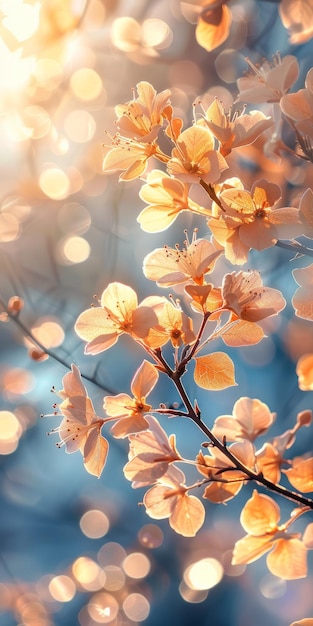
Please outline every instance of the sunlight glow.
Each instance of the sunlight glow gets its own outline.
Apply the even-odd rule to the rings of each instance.
[[[184,572],[184,581],[191,589],[198,590],[204,590],[212,588],[219,583],[223,576],[223,567],[219,561],[213,558],[204,558],[188,566]]]
[[[103,511],[92,509],[85,512],[81,518],[79,524],[82,531],[86,536],[93,539],[97,539],[104,536],[108,531],[110,526],[108,518]]]

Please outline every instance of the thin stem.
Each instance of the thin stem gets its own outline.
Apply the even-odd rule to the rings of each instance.
[[[218,198],[212,185],[208,185],[203,179],[200,179],[200,184],[207,193],[212,200],[216,203],[223,212],[225,212],[225,210],[221,203],[220,199]]]
[[[298,254],[313,257],[313,249],[309,248],[308,248],[297,242],[292,243],[278,240],[275,245],[281,248],[290,250],[297,253]]]

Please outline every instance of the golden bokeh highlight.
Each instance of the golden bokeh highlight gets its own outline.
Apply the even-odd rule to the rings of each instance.
[[[160,19],[154,18],[150,18],[143,21],[142,26],[142,36],[143,44],[150,47],[154,47],[160,49],[165,48],[169,46],[173,39],[173,33],[171,29],[168,24],[164,21]]]
[[[51,317],[43,317],[38,319],[36,325],[32,327],[32,333],[36,340],[42,345],[46,348],[54,348],[59,346],[63,343],[65,336],[64,331],[58,321]]]
[[[70,112],[66,117],[64,121],[64,129],[66,134],[71,141],[78,143],[86,143],[92,139],[94,135],[96,129],[96,125],[95,121],[93,117],[88,111],[81,109],[77,109]]]
[[[67,198],[70,192],[70,183],[69,179],[67,175],[63,170],[58,167],[54,166],[50,166],[43,170],[39,177],[39,185],[44,194],[50,198],[54,200],[61,200]]]
[[[216,559],[208,557],[195,562],[189,565],[184,571],[183,578],[186,584],[193,590],[207,590],[215,586],[221,581],[224,572],[223,567],[220,562]]]
[[[114,596],[105,592],[101,592],[94,595],[91,599],[88,604],[88,612],[91,618],[97,623],[102,624],[106,624],[112,622],[116,618],[119,611],[119,606],[118,602]]]
[[[106,578],[106,574],[98,564],[91,558],[82,556],[75,560],[72,566],[72,572],[77,582],[84,590],[89,591],[97,591],[105,586]]]
[[[129,17],[121,17],[115,19],[113,23],[111,31],[111,35],[112,41],[115,47],[124,52],[132,52],[136,50],[140,46],[141,42],[141,27],[139,23],[133,18]]]
[[[114,565],[121,566],[127,556],[126,550],[117,542],[108,542],[101,547],[98,553],[98,559],[101,566]]]
[[[132,593],[127,596],[123,602],[123,610],[127,618],[135,622],[140,622],[145,620],[149,616],[150,610],[150,604],[146,597],[139,593]]]
[[[69,576],[65,575],[60,575],[52,578],[49,584],[49,590],[52,596],[56,601],[64,603],[65,602],[70,602],[74,598],[76,591],[76,586],[73,580]]]
[[[138,533],[138,539],[142,546],[151,549],[157,548],[161,546],[164,539],[164,535],[161,529],[155,524],[147,524],[142,527]]]
[[[129,554],[126,558],[123,563],[123,568],[128,577],[136,579],[140,579],[146,577],[149,573],[151,568],[151,564],[149,558],[144,554],[140,552],[134,552]]]
[[[125,574],[121,567],[111,564],[104,567],[103,570],[105,574],[106,578],[105,582],[103,586],[109,591],[115,592],[120,590],[124,587],[126,579]]]
[[[108,517],[103,511],[95,509],[90,510],[85,512],[81,518],[79,524],[82,531],[86,536],[93,539],[97,539],[106,535],[110,527],[110,523]]]
[[[16,240],[20,236],[21,230],[19,220],[15,216],[10,213],[6,212],[2,212],[0,215],[0,242],[8,242]]]
[[[32,74],[41,87],[48,91],[52,91],[58,87],[62,79],[63,74],[63,70],[61,65],[58,61],[53,58],[39,58],[35,63],[32,70]]]
[[[192,589],[186,584],[184,580],[180,582],[179,588],[179,592],[181,596],[186,602],[194,604],[200,603],[206,600],[206,599],[208,595],[208,590],[198,590]]]
[[[16,396],[28,394],[35,386],[35,379],[31,372],[23,368],[10,368],[4,372],[1,378],[2,392],[5,399],[12,400],[16,400]]]
[[[5,411],[0,411],[0,455],[6,455],[10,454],[15,451],[18,445],[19,439],[22,433],[22,428],[15,414],[9,411],[3,410]]]
[[[78,236],[71,236],[63,239],[59,242],[57,251],[58,253],[58,258],[59,262],[67,264],[76,264],[81,263],[88,259],[91,251],[90,245],[85,238]]]
[[[91,101],[95,99],[101,94],[102,88],[102,80],[99,75],[94,69],[87,67],[83,67],[75,71],[71,77],[70,81],[70,85],[73,92],[75,96],[81,100],[86,102]]]

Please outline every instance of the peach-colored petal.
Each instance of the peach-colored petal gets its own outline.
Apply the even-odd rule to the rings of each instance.
[[[84,457],[84,465],[87,472],[100,478],[106,462],[109,450],[109,445],[106,439],[104,438],[94,429],[89,434],[83,451]]]
[[[224,3],[220,3],[217,7],[212,10],[208,9],[199,16],[195,34],[198,44],[206,50],[210,52],[219,46],[228,38],[232,19],[232,15],[230,10]]]
[[[178,497],[169,521],[170,526],[179,534],[185,537],[194,537],[202,526],[205,519],[205,510],[201,501],[196,497],[185,492]]]
[[[269,571],[274,575],[285,580],[292,580],[306,577],[307,573],[307,551],[302,541],[296,538],[285,539],[281,538],[276,541],[273,550],[268,555],[266,560]]]
[[[293,460],[292,468],[287,470],[282,470],[286,475],[291,485],[301,492],[306,493],[313,492],[313,457],[307,458],[301,458],[296,457]]]
[[[254,490],[251,498],[247,502],[243,508],[240,517],[241,524],[246,532],[254,536],[261,536],[276,531],[280,516],[280,510],[278,504],[271,498],[265,494],[261,494]]]
[[[134,396],[139,399],[148,396],[157,383],[159,375],[157,370],[155,366],[151,363],[145,360],[143,362],[137,370],[133,378],[131,385],[131,390]]]
[[[247,535],[236,542],[233,553],[232,563],[233,565],[248,564],[253,562],[258,559],[272,548],[272,536],[268,535],[256,536]]]
[[[309,40],[313,35],[313,4],[312,0],[282,0],[278,8],[283,25],[289,30],[290,38],[290,43],[294,45],[303,43]]]
[[[299,388],[303,391],[308,391],[313,390],[313,354],[306,354],[299,358],[297,363],[296,372],[298,376],[298,380]]]
[[[220,352],[216,352],[208,355],[195,358],[196,364],[194,374],[194,379],[197,385],[203,388],[211,390],[221,390],[236,385],[235,377],[234,364],[230,357],[226,353]]]

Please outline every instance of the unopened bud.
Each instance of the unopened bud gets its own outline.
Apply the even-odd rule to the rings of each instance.
[[[312,420],[312,411],[308,409],[302,411],[297,414],[297,422],[299,426],[299,427],[304,426],[308,426],[311,424]]]
[[[13,296],[9,299],[8,304],[8,308],[9,312],[13,315],[16,315],[23,309],[24,305],[24,301],[21,297],[17,296]]]

